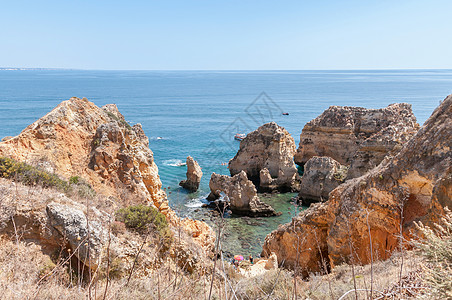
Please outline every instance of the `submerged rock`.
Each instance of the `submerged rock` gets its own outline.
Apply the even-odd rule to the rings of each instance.
[[[269,191],[273,190],[286,191],[294,191],[299,189],[299,180],[296,167],[293,160],[294,153],[296,148],[294,140],[286,130],[274,122],[270,122],[261,126],[256,130],[248,134],[240,143],[240,148],[235,156],[229,163],[229,169],[232,177],[244,170],[249,179],[257,186],[260,191]],[[267,180],[261,183],[261,170],[267,169],[265,177]],[[272,180],[269,180],[268,173]]]
[[[415,220],[428,224],[438,221],[444,213],[444,206],[452,206],[452,151],[452,94],[444,100],[422,127],[403,147],[397,155],[385,159],[380,165],[361,177],[349,180],[332,191],[327,202],[314,204],[289,223],[282,226],[268,235],[265,240],[263,255],[269,255],[273,250],[277,255],[279,261],[285,261],[286,266],[293,267],[297,259],[299,267],[307,272],[320,271],[322,257],[330,267],[352,260],[365,264],[370,262],[370,250],[372,249],[374,258],[387,259],[398,247],[398,236],[402,227],[404,239],[410,239],[412,233],[416,233]],[[368,245],[371,237],[372,248]],[[354,252],[349,251],[352,244]],[[299,249],[298,256],[295,248]]]
[[[269,205],[264,203],[258,198],[256,189],[254,185],[247,177],[246,173],[243,171],[231,177],[214,173],[213,173],[210,180],[209,185],[211,191],[208,197],[208,199],[212,201],[219,198],[223,192],[227,197],[229,207],[233,213],[254,217],[265,216],[275,216],[276,214],[275,210]]]
[[[302,179],[300,191],[298,195],[299,200],[301,200],[304,205],[308,205],[312,202],[326,201],[328,199],[329,193],[342,183],[343,183],[347,175],[348,167],[342,165],[335,160],[329,157],[322,157],[314,156],[304,165],[304,173]]]
[[[190,156],[188,156],[186,160],[187,170],[186,175],[187,179],[180,182],[179,185],[191,192],[194,192],[198,190],[201,179],[203,174],[201,168],[197,162]]]
[[[367,109],[358,107],[336,106],[331,106],[319,116],[305,125],[300,136],[300,143],[294,158],[297,164],[303,165],[314,156],[327,156],[333,158],[341,164],[349,166],[348,178],[359,177],[378,165],[386,155],[399,151],[403,145],[420,129],[409,103],[399,103],[390,105],[381,109]]]

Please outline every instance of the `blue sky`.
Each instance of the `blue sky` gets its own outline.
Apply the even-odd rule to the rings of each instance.
[[[452,25],[451,21],[452,1],[445,0],[420,1],[416,0],[340,1],[325,0],[311,1],[268,1],[202,0],[120,1],[108,0],[6,1],[0,0],[0,66],[77,68],[87,69],[204,70],[377,69],[452,68]]]

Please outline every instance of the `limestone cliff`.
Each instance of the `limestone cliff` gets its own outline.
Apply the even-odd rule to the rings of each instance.
[[[294,140],[286,130],[274,122],[270,122],[261,126],[256,130],[250,133],[241,141],[239,150],[235,156],[229,163],[229,169],[232,177],[244,170],[248,177],[261,191],[272,190],[289,191],[298,190],[299,184],[297,170],[293,160],[296,148]],[[271,178],[265,182],[260,183],[260,171],[266,168]]]
[[[341,164],[349,166],[348,178],[354,178],[360,176],[380,163],[386,155],[400,150],[401,146],[411,138],[417,131],[419,127],[412,112],[410,104],[401,103],[392,104],[385,108],[379,109],[368,109],[357,107],[332,106],[326,110],[319,116],[305,125],[300,136],[300,143],[295,156],[295,162],[303,166],[312,156],[327,156],[333,158]]]
[[[366,263],[370,262],[370,240],[372,240],[373,258],[386,259],[398,246],[398,236],[401,224],[405,238],[410,238],[409,230],[414,230],[413,221],[435,222],[443,213],[443,206],[452,206],[452,151],[452,95],[446,98],[422,127],[403,147],[397,155],[385,159],[380,165],[363,176],[346,182],[331,192],[329,201],[311,206],[288,224],[284,225],[267,236],[264,246],[264,254],[274,252],[278,255],[278,260],[285,260],[288,266],[293,266],[296,260],[296,253],[294,249],[294,241],[299,241],[299,265],[309,271],[319,270],[320,258],[326,259],[326,264],[334,266],[352,258],[354,262]]]
[[[26,128],[17,136],[6,140],[0,143],[0,156],[5,156],[34,165],[39,166],[64,178],[68,179],[73,176],[79,176],[85,180],[100,194],[113,197],[123,205],[127,205],[139,202],[155,206],[162,212],[173,225],[181,223],[188,228],[201,244],[211,244],[213,234],[208,226],[202,222],[187,219],[179,220],[173,211],[169,208],[167,198],[162,186],[158,172],[158,168],[154,161],[153,154],[148,146],[149,142],[140,124],[130,126],[113,103],[100,108],[85,98],[81,99],[75,97],[61,103],[53,110]],[[119,205],[113,201],[112,205]],[[204,234],[198,230],[205,230]]]

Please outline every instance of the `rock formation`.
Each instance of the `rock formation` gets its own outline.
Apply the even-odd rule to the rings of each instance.
[[[260,191],[267,191],[277,189],[281,191],[291,191],[298,190],[299,184],[297,170],[293,160],[294,153],[296,148],[294,140],[286,130],[274,122],[270,122],[261,126],[256,130],[250,133],[241,141],[239,150],[235,156],[229,163],[229,169],[232,176],[241,172],[245,171],[249,179],[253,181]],[[260,183],[261,173],[262,169],[267,169],[266,173],[270,175],[271,179],[266,175],[268,179],[264,182]]]
[[[410,139],[417,131],[419,127],[412,112],[410,104],[402,103],[398,104],[392,104],[385,108],[379,109],[368,109],[357,107],[332,106],[326,110],[319,116],[305,125],[300,136],[300,143],[295,156],[295,162],[303,166],[312,156],[327,156],[333,158],[341,164],[349,166],[348,178],[358,177],[379,164],[385,156],[393,151],[399,151],[402,145]]]
[[[229,202],[229,207],[233,213],[254,217],[263,216],[272,216],[276,215],[275,210],[270,206],[264,203],[258,198],[256,189],[254,185],[247,177],[246,172],[242,171],[232,177],[213,173],[210,180],[209,185],[211,192],[208,198],[210,200],[214,200],[220,198],[222,192],[227,196]]]
[[[197,162],[190,156],[188,156],[186,160],[187,170],[186,175],[187,179],[180,182],[179,185],[191,192],[195,192],[198,190],[201,179],[203,174],[201,168]]]
[[[113,209],[117,209],[121,206],[139,203],[145,203],[156,207],[164,214],[172,225],[180,225],[192,233],[193,239],[203,245],[213,245],[214,235],[211,229],[204,222],[187,219],[180,220],[169,207],[166,195],[162,188],[157,166],[154,161],[153,154],[148,146],[149,142],[140,124],[130,126],[113,103],[100,108],[85,98],[81,99],[75,97],[61,103],[49,113],[24,129],[18,136],[0,142],[0,156],[10,157],[20,161],[35,165],[57,174],[63,178],[68,179],[73,176],[77,176],[87,181],[97,193],[110,197],[109,204]]]
[[[66,205],[54,202],[47,204],[46,211],[51,225],[60,233],[62,237],[66,238],[72,250],[75,251],[75,255],[80,261],[88,263],[90,267],[95,268],[98,264],[102,249],[108,240],[108,233],[97,220],[88,222],[86,217],[82,210]]]
[[[353,260],[364,264],[370,262],[370,240],[372,240],[373,258],[387,259],[398,246],[398,237],[401,224],[404,238],[411,238],[410,232],[415,230],[414,221],[421,221],[427,224],[438,220],[443,213],[443,206],[452,206],[452,151],[452,94],[444,100],[422,127],[403,147],[397,155],[385,159],[380,165],[361,177],[349,180],[332,191],[327,202],[313,205],[287,224],[267,235],[262,254],[277,253],[279,262],[284,260],[287,266],[294,266],[297,255],[295,248],[299,249],[299,266],[307,271],[319,271],[322,257],[327,265],[333,267],[345,261]]]
[[[302,179],[300,191],[298,195],[299,199],[302,200],[303,205],[308,205],[312,202],[327,201],[329,193],[342,183],[343,183],[347,175],[348,167],[342,165],[330,157],[322,157],[314,156],[304,165],[304,173]]]

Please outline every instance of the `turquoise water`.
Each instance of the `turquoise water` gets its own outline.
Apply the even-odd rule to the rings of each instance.
[[[88,71],[68,70],[12,71],[0,70],[0,137],[16,135],[25,127],[44,115],[62,101],[74,96],[87,98],[100,106],[109,103],[115,103],[130,123],[141,123],[149,139],[164,187],[170,187],[170,204],[179,214],[209,221],[212,213],[200,207],[208,191],[208,181],[212,172],[228,174],[227,167],[220,165],[233,157],[240,145],[232,139],[234,133],[253,130],[262,124],[272,120],[285,127],[292,135],[297,143],[304,124],[319,115],[330,105],[362,106],[369,108],[379,108],[395,102],[410,102],[421,125],[445,96],[452,93],[452,70],[338,71],[164,71]],[[279,224],[289,221],[291,217],[288,212],[291,194],[263,198],[277,207],[283,214],[279,217],[256,220],[230,217],[226,221],[229,234],[223,244],[229,252],[259,253],[264,236]],[[174,166],[185,159],[187,155],[193,156],[202,166],[204,174],[200,190],[190,195],[178,187],[178,182],[185,177],[186,168]],[[289,112],[290,116],[282,116],[280,112]]]

